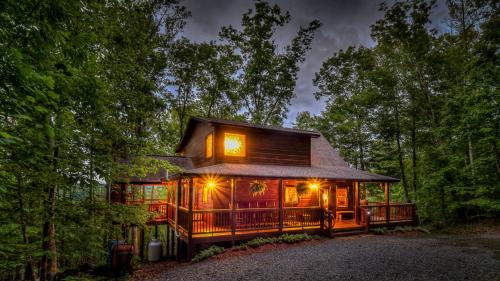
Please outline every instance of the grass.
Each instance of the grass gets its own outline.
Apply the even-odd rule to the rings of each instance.
[[[305,233],[303,234],[284,234],[280,236],[276,237],[266,237],[268,238],[259,237],[248,241],[237,246],[231,248],[232,251],[237,251],[246,250],[250,248],[257,248],[264,245],[269,244],[277,244],[282,243],[291,244],[303,241],[307,241],[321,238],[317,235],[309,235]],[[211,247],[198,253],[192,260],[192,262],[199,262],[208,258],[222,253],[226,251],[223,247],[215,246],[211,246]]]

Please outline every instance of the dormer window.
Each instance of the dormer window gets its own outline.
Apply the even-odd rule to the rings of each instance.
[[[212,158],[213,154],[213,133],[210,133],[206,136],[205,141],[205,158],[207,159]]]
[[[242,134],[229,133],[225,133],[224,136],[224,155],[226,156],[239,157],[245,157],[246,155],[246,136]]]

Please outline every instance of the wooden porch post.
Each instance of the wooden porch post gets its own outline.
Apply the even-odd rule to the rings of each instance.
[[[230,181],[231,195],[231,240],[232,246],[235,246],[235,242],[236,222],[236,194],[235,179],[231,177]]]
[[[333,236],[333,211],[335,207],[334,204],[332,188],[331,184],[329,187],[328,196],[328,201],[329,199],[328,206],[328,236],[331,237]]]
[[[172,259],[174,257],[175,251],[175,232],[171,226],[169,231],[171,232],[170,239],[170,251],[169,255]]]
[[[176,213],[175,217],[176,227],[174,230],[174,235],[177,236],[179,219],[179,213],[180,201],[182,189],[182,179],[179,179],[177,188],[176,193]],[[176,237],[176,261],[180,261],[181,246],[181,242],[180,237]]]
[[[283,230],[283,180],[281,179],[279,180],[278,189],[278,217],[279,221],[278,228],[279,233],[281,234]]]
[[[187,261],[191,260],[193,254],[194,246],[192,242],[193,222],[193,199],[194,195],[193,190],[193,179],[192,176],[189,180],[188,195],[188,225],[187,254]]]
[[[168,220],[165,226],[166,226],[166,257],[169,258],[170,256],[170,244],[169,246],[170,238],[170,226],[168,222]]]
[[[354,212],[355,220],[356,224],[359,224],[359,187],[359,181],[354,181]]]
[[[385,199],[386,211],[386,224],[389,224],[390,222],[390,196],[389,185],[386,181],[384,184]]]

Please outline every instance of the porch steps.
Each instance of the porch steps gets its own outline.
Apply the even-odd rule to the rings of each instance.
[[[357,230],[341,231],[336,231],[332,233],[331,237],[339,237],[348,236],[364,234],[369,233],[363,229],[359,229],[361,230]]]

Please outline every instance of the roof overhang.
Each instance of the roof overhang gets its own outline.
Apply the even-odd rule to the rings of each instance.
[[[187,170],[172,177],[176,178],[186,176],[217,176],[240,177],[269,178],[283,178],[306,179],[314,179],[337,180],[341,181],[346,180],[352,180],[366,182],[398,182],[399,179],[367,172],[348,167],[340,166],[318,166],[314,167],[292,166],[269,165],[247,164],[225,163]]]

